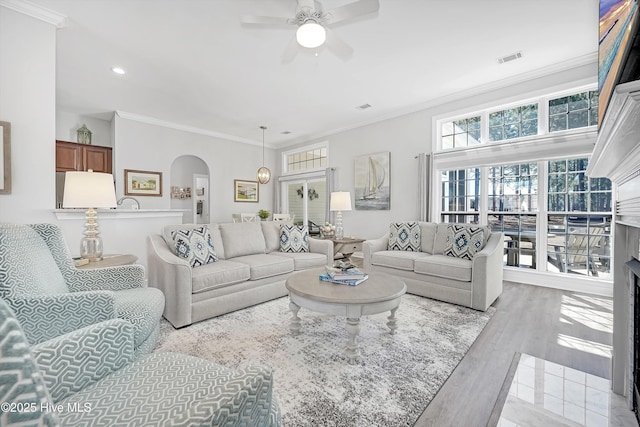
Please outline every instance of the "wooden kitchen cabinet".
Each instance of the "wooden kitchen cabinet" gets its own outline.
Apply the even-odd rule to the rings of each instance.
[[[89,145],[57,140],[56,143],[56,172],[75,171],[86,171],[91,169],[95,172],[112,173],[112,147],[106,147]]]

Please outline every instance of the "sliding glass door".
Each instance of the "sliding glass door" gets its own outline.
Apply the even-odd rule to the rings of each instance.
[[[326,219],[327,194],[326,191],[326,180],[323,176],[322,178],[299,179],[300,180],[282,182],[282,211],[289,213],[292,217],[295,224],[306,224],[311,235],[319,235],[319,226],[325,223]]]

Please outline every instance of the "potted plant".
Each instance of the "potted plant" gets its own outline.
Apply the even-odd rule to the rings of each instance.
[[[269,211],[262,209],[260,209],[258,213],[258,215],[263,221],[268,219],[269,215],[270,215]]]

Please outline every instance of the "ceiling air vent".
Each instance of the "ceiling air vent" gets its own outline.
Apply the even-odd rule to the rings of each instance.
[[[367,103],[361,105],[356,107],[357,109],[361,110],[365,110],[372,107],[373,106]]]
[[[285,131],[279,132],[284,135],[290,134],[293,132],[286,130],[288,131]]]
[[[497,59],[498,63],[502,64],[508,62],[513,61],[522,57],[523,56],[521,51],[514,53]]]

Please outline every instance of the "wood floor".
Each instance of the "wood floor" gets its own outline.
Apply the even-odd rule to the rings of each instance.
[[[503,294],[494,305],[497,311],[467,354],[415,424],[416,427],[431,426],[443,427],[448,426],[486,426],[503,383],[516,352],[524,353],[609,379],[610,375],[610,358],[605,355],[611,345],[612,301],[607,298],[514,283],[505,283]]]

